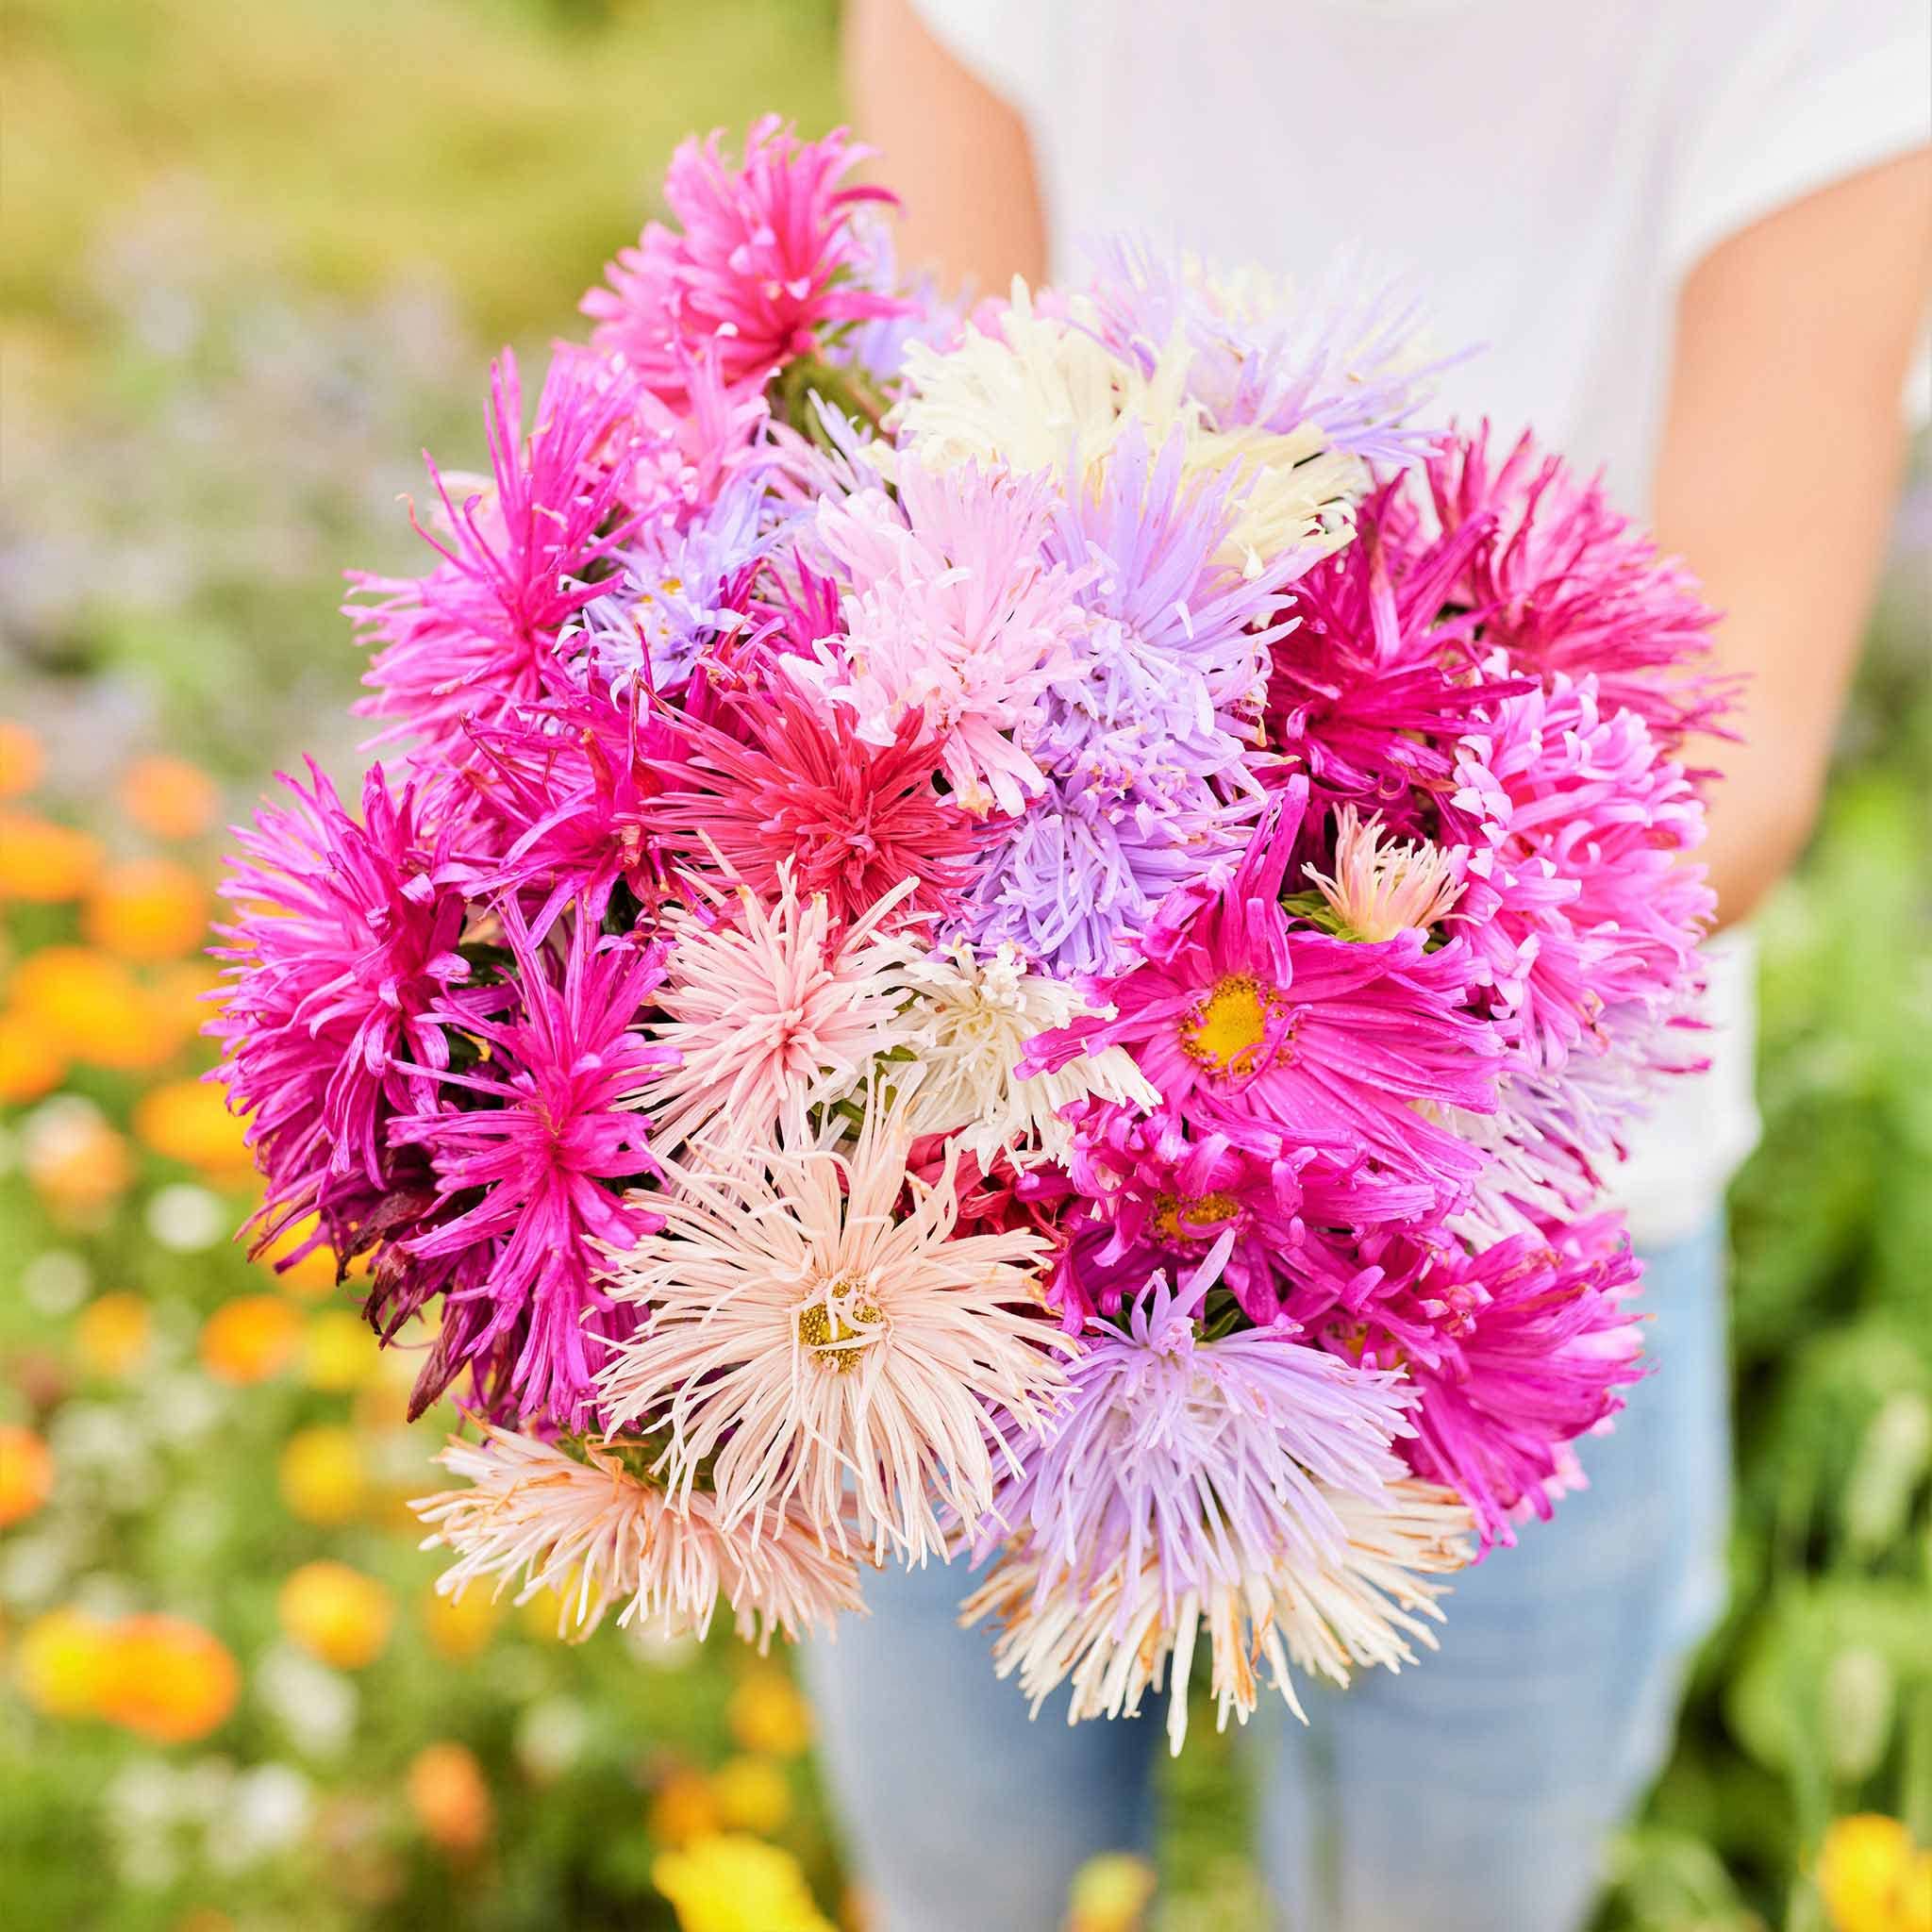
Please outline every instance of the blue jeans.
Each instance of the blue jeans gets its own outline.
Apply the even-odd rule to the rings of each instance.
[[[1400,1674],[1365,1670],[1346,1693],[1304,1686],[1306,1730],[1271,1695],[1249,1727],[1260,1771],[1257,1857],[1291,1932],[1574,1932],[1589,1913],[1603,1843],[1643,1793],[1667,1754],[1688,1657],[1723,1607],[1730,1464],[1722,1226],[1649,1256],[1644,1295],[1655,1372],[1634,1389],[1613,1433],[1577,1445],[1591,1485],[1456,1582],[1439,1651]],[[1071,1875],[1096,1852],[1151,1847],[1155,1757],[1165,1745],[1158,1698],[1141,1720],[1065,1724],[1063,1697],[1051,1700],[1034,1724],[1015,1685],[993,1678],[985,1633],[956,1627],[964,1572],[936,1565],[871,1578],[869,1618],[846,1620],[835,1641],[809,1645],[802,1660],[820,1717],[822,1760],[878,1932],[1050,1932],[1061,1923]]]

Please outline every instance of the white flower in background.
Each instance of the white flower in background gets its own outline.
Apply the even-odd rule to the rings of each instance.
[[[905,1106],[910,1134],[948,1133],[986,1169],[1003,1150],[1019,1165],[1042,1158],[1064,1159],[1071,1143],[1071,1129],[1057,1117],[1071,1102],[1091,1097],[1152,1108],[1160,1097],[1122,1047],[1073,1060],[1061,1070],[1022,1077],[1016,1070],[1027,1041],[1041,1032],[1067,1025],[1091,1010],[1074,986],[1028,971],[1010,943],[983,956],[959,940],[909,969],[917,995],[908,1018],[917,1030],[914,1047],[921,1072]]]
[[[149,1233],[159,1245],[172,1252],[191,1254],[209,1251],[230,1235],[232,1217],[221,1199],[208,1189],[190,1183],[178,1183],[158,1189],[146,1205],[144,1219]]]
[[[287,1643],[277,1643],[265,1653],[252,1674],[254,1692],[303,1757],[325,1760],[340,1758],[355,1733],[360,1702],[355,1685],[343,1674],[331,1670]]]

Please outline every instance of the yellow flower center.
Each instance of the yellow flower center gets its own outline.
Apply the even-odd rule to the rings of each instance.
[[[834,1281],[795,1310],[797,1341],[822,1362],[841,1374],[858,1364],[864,1345],[881,1331],[882,1310],[863,1291],[860,1281],[841,1277]]]
[[[1254,1072],[1267,1039],[1268,1023],[1280,996],[1247,974],[1230,974],[1218,981],[1195,1011],[1181,1023],[1180,1039],[1183,1049],[1194,1061],[1218,1073],[1242,1077]]]
[[[1197,1197],[1182,1197],[1167,1193],[1158,1196],[1151,1224],[1158,1238],[1174,1245],[1202,1237],[1209,1230],[1233,1218],[1239,1210],[1239,1204],[1231,1194],[1218,1191]]]

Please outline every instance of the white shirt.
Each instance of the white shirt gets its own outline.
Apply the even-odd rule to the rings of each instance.
[[[1439,346],[1483,345],[1441,380],[1440,410],[1510,435],[1524,425],[1585,473],[1601,468],[1619,505],[1646,515],[1680,281],[1724,237],[1816,189],[1932,139],[1932,17],[1922,0],[914,0],[931,32],[1024,116],[1044,205],[1055,277],[1081,275],[1081,239],[1124,228],[1182,242],[1212,259],[1313,277],[1341,256],[1413,279],[1432,313]],[[1718,1211],[1724,1188],[1757,1138],[1752,1091],[1753,945],[1736,931],[1708,944],[1707,1074],[1670,1080],[1615,1186],[1639,1241],[1655,1246],[1694,1231]]]

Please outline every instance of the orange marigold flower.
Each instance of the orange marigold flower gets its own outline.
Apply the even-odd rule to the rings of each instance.
[[[102,854],[98,841],[87,834],[31,814],[10,810],[0,813],[0,898],[43,904],[58,904],[78,898],[88,888],[101,865]]]
[[[389,1592],[379,1581],[337,1561],[320,1560],[301,1566],[284,1581],[278,1596],[278,1611],[283,1629],[293,1641],[324,1662],[341,1670],[359,1670],[375,1660],[388,1643],[394,1609]]]
[[[14,720],[0,718],[0,798],[16,796],[30,791],[38,784],[44,767],[44,755],[39,741],[25,725]]]
[[[1917,1847],[1907,1825],[1897,1820],[1874,1813],[1840,1817],[1828,1826],[1820,1850],[1816,1873],[1818,1889],[1835,1932],[1932,1932],[1932,1850]]]
[[[92,1375],[118,1380],[142,1366],[151,1342],[152,1322],[147,1303],[137,1293],[118,1290],[97,1297],[82,1309],[75,1327],[75,1352],[83,1368]]]
[[[474,1753],[457,1741],[439,1741],[424,1747],[411,1762],[407,1779],[410,1807],[425,1836],[445,1851],[459,1856],[475,1853],[487,1841],[493,1824],[493,1808],[483,1771]]]
[[[196,1168],[218,1181],[235,1180],[252,1171],[252,1157],[243,1138],[243,1124],[230,1112],[221,1088],[192,1077],[163,1082],[143,1094],[133,1111],[132,1124],[136,1135],[158,1154]]]
[[[106,1690],[112,1668],[110,1626],[75,1607],[60,1607],[38,1616],[23,1632],[15,1655],[15,1678],[23,1696],[32,1707],[48,1716],[77,1716],[94,1713]]]
[[[20,1425],[0,1424],[0,1527],[8,1527],[27,1518],[43,1507],[52,1492],[55,1477],[54,1459],[44,1441],[31,1430]]]
[[[16,1011],[42,1025],[52,1041],[75,1059],[96,1066],[122,1071],[145,1071],[164,1063],[175,1053],[189,1031],[159,1012],[150,992],[121,960],[91,948],[57,944],[25,957],[14,974],[13,998]]]
[[[98,1705],[101,1716],[158,1743],[180,1743],[205,1738],[227,1719],[237,1700],[242,1676],[233,1656],[216,1637],[197,1624],[171,1616],[153,1614],[126,1618],[110,1629],[110,1664]]]
[[[279,1373],[292,1357],[301,1339],[301,1316],[288,1302],[270,1293],[238,1296],[216,1309],[204,1324],[200,1339],[200,1356],[205,1367],[214,1378],[236,1387],[262,1382]]]
[[[220,791],[213,779],[197,767],[176,757],[151,755],[135,759],[123,775],[116,791],[119,808],[135,824],[157,838],[179,840],[193,839],[211,828],[220,808]]]
[[[33,1017],[18,1011],[0,1012],[0,1104],[22,1105],[45,1096],[59,1085],[67,1069],[67,1058],[61,1046]]]
[[[318,1425],[296,1431],[284,1445],[278,1459],[278,1484],[285,1506],[300,1520],[321,1525],[337,1525],[354,1519],[367,1500],[368,1484],[358,1439],[353,1431],[338,1425]]]
[[[119,957],[144,961],[172,959],[199,949],[208,941],[210,899],[201,880],[190,870],[174,859],[150,858],[115,862],[99,874],[89,892],[84,918],[86,934],[96,944]]]

